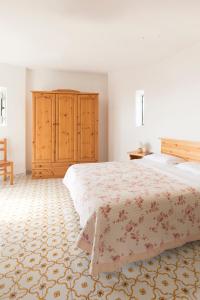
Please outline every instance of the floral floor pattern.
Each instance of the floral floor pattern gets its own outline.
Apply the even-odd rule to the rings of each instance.
[[[18,176],[14,186],[0,184],[0,300],[14,300],[18,299],[27,300],[69,300],[127,300],[131,299],[135,300],[200,299],[200,241],[190,243],[180,248],[165,252],[151,260],[134,263],[124,266],[120,272],[110,273],[103,273],[96,277],[92,277],[88,272],[91,257],[76,247],[75,243],[80,230],[78,217],[74,209],[72,201],[66,188],[60,179],[38,180],[33,180],[29,177]]]

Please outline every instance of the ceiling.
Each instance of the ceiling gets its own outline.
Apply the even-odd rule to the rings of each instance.
[[[200,0],[186,0],[96,0],[0,0],[0,62],[30,67],[44,67],[69,70],[104,72],[125,68],[137,68],[161,60],[197,43],[200,39]]]

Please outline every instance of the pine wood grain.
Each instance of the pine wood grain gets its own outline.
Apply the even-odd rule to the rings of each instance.
[[[55,95],[51,94],[38,93],[33,95],[33,105],[33,162],[37,161],[44,162],[52,162],[54,159],[54,149],[55,129],[54,125],[55,121]]]
[[[182,158],[187,161],[199,161],[200,163],[200,142],[194,141],[188,141],[172,139],[165,138],[161,138],[161,152],[164,153],[176,156]]]
[[[94,162],[98,160],[98,93],[82,93],[68,90],[51,91],[52,92],[39,91],[33,92],[33,128],[32,132],[33,136],[32,159],[32,178],[39,178],[63,177],[68,167],[72,164],[86,162]]]
[[[78,160],[82,162],[87,161],[97,161],[98,159],[98,103],[98,97],[95,95],[79,95],[78,98]]]
[[[75,146],[76,141],[75,137],[76,133],[76,122],[74,121],[76,112],[75,109],[76,109],[77,95],[69,94],[57,94],[56,97],[56,140],[55,138],[56,143],[55,145],[56,153],[55,162],[64,161],[75,161],[75,152],[76,144]]]
[[[10,179],[10,184],[13,185],[14,181],[14,165],[13,161],[7,160],[7,140],[5,137],[4,139],[0,139],[0,152],[4,153],[3,154],[3,159],[0,159],[0,176],[3,176],[3,181],[7,181],[6,180],[8,176]]]

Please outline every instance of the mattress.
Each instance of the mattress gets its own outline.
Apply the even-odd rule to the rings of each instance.
[[[147,259],[156,255],[167,249],[173,248],[182,245],[187,242],[200,239],[200,178],[188,174],[172,166],[163,165],[143,160],[132,161],[84,164],[73,165],[68,170],[63,181],[69,190],[76,210],[80,218],[80,224],[82,229],[77,240],[77,246],[91,254],[90,274],[96,275],[100,272],[108,272],[118,270],[123,264],[143,259]]]

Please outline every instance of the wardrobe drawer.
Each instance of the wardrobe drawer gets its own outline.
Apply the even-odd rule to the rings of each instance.
[[[32,163],[32,168],[35,169],[51,169],[52,165],[51,163]]]
[[[65,163],[63,167],[63,164],[51,163],[53,164],[42,164],[36,163],[34,165],[33,163],[32,176],[33,179],[40,178],[63,178],[67,170],[73,163]]]
[[[33,169],[32,172],[32,178],[49,178],[54,177],[54,173],[52,169]]]
[[[67,166],[65,167],[58,167],[54,168],[53,166],[53,169],[54,177],[59,178],[63,178],[64,177],[66,172],[68,168]]]

